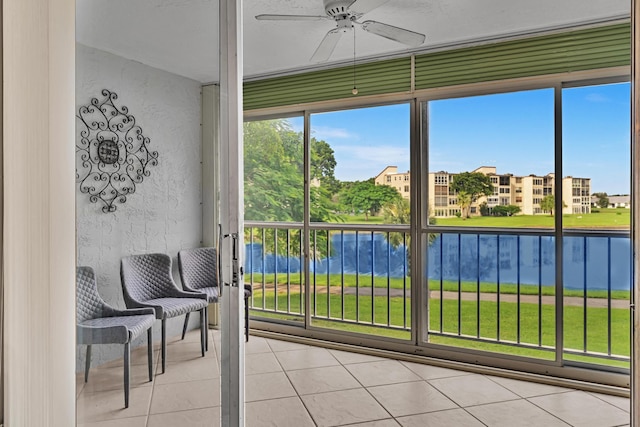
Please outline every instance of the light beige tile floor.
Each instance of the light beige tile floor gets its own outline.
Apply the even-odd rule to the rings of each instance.
[[[608,427],[629,425],[629,399],[497,377],[322,348],[252,336],[246,348],[246,426],[305,427],[337,426],[384,427],[414,426],[427,427],[464,427],[484,426],[495,427],[541,426]],[[169,341],[166,372],[161,374],[159,353],[156,345],[154,381],[148,382],[145,346],[135,349],[132,356],[130,407],[123,409],[122,362],[116,361],[91,370],[88,384],[79,374],[77,384],[77,413],[78,427],[195,427],[220,425],[220,336],[218,331],[211,331],[210,347],[205,359],[200,356],[199,331],[193,331],[182,341],[173,336]]]

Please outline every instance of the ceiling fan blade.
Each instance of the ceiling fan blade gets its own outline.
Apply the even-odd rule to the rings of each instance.
[[[375,21],[366,21],[361,24],[363,29],[369,32],[412,47],[417,47],[423,44],[426,37],[425,35],[401,28],[382,23]]]
[[[290,15],[268,14],[262,14],[254,17],[258,20],[293,20],[314,21],[331,19],[330,17],[326,16],[302,15]]]
[[[355,0],[348,8],[349,11],[356,15],[361,15],[365,14],[378,7],[388,2],[390,0]]]
[[[312,62],[324,62],[328,60],[335,48],[338,42],[341,37],[343,32],[336,28],[337,29],[330,30],[325,36],[321,42],[312,56],[311,59]]]

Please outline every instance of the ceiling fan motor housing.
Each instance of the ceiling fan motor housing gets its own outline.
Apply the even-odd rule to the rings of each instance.
[[[349,14],[348,8],[353,2],[353,0],[323,0],[325,10],[327,15],[333,17],[348,16]]]

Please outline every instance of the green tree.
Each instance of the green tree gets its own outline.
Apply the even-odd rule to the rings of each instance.
[[[492,214],[495,216],[512,216],[520,212],[521,210],[522,209],[518,206],[514,205],[498,205],[500,206],[495,206],[492,210]]]
[[[245,148],[244,152],[245,216],[248,220],[271,221],[302,221],[303,193],[302,156],[296,153],[297,137],[296,133],[291,130],[289,123],[283,120],[248,122],[244,124],[244,134]]]
[[[493,194],[494,188],[489,176],[486,175],[479,172],[464,172],[454,176],[453,180],[451,184],[451,188],[458,193],[458,203],[460,204],[464,217],[468,219],[471,204],[476,202],[479,196],[489,196]]]
[[[248,122],[244,123],[244,149],[245,216],[246,220],[269,221],[285,221],[302,222],[304,215],[304,162],[303,133],[293,131],[289,122],[283,119]],[[330,187],[339,184],[334,176],[336,162],[333,150],[327,142],[313,138],[311,142],[311,178],[320,184],[311,188],[311,203],[312,221],[336,220],[335,205],[331,200],[332,196]]]
[[[395,199],[383,205],[381,209],[381,213],[385,224],[410,224],[410,205],[409,200],[402,198],[395,198]]]
[[[550,216],[553,216],[553,212],[555,208],[555,196],[551,194],[546,196],[542,199],[540,203],[540,207],[543,211],[548,212],[550,212]],[[562,206],[563,208],[567,207],[566,203],[562,200]]]
[[[339,197],[340,203],[346,208],[352,212],[364,212],[366,221],[370,215],[375,215],[381,209],[384,204],[402,198],[400,194],[395,188],[384,185],[375,185],[373,178],[365,181],[357,181],[346,185],[343,189]]]
[[[486,202],[482,202],[479,207],[481,216],[488,216],[490,215],[490,211],[487,203]]]
[[[596,204],[601,208],[607,208],[609,205],[609,200],[608,196],[606,192],[600,192],[592,194],[597,198],[597,200]]]
[[[553,211],[555,208],[555,196],[553,195],[547,195],[541,200],[540,204],[540,208],[544,211],[550,212],[550,215],[553,216]]]
[[[385,224],[401,224],[403,225],[410,224],[411,220],[410,211],[410,204],[409,200],[403,198],[399,198],[386,203],[381,209],[381,213],[383,217]],[[406,244],[406,256],[407,256],[409,271],[411,268],[411,258],[410,249],[411,237],[409,233],[405,236],[403,232],[394,232],[388,234],[389,243],[390,243],[392,247],[397,248],[402,244]],[[428,237],[429,244],[433,243],[437,237],[437,235],[431,232]],[[428,217],[429,225],[435,225],[437,220],[433,217]]]
[[[331,195],[338,193],[340,189],[340,183],[335,177],[335,168],[337,164],[333,150],[329,144],[322,140],[318,140],[312,136],[310,143],[311,151],[310,174],[312,179],[317,179],[321,187],[325,188]]]
[[[457,196],[458,204],[460,205],[463,216],[463,220],[469,217],[469,208],[472,202],[472,198],[470,194],[465,191],[462,190],[458,192]]]

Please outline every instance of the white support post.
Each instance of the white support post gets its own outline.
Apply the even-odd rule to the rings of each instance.
[[[244,426],[244,347],[243,322],[244,288],[242,270],[244,258],[243,183],[243,149],[242,126],[243,113],[242,98],[242,60],[243,56],[242,29],[242,0],[220,0],[219,26],[220,34],[220,197],[222,233],[225,237],[221,248],[222,260],[222,279],[221,329],[222,335],[221,380],[221,425],[225,427],[230,426]]]
[[[632,140],[631,190],[632,212],[631,228],[633,257],[633,286],[631,314],[632,329],[631,348],[631,376],[630,380],[631,398],[631,426],[636,427],[640,426],[640,396],[638,395],[640,384],[639,372],[640,354],[640,313],[637,308],[640,303],[640,285],[638,280],[640,269],[640,208],[638,204],[640,199],[640,85],[640,69],[638,61],[640,61],[640,0],[631,0],[632,50],[631,54],[632,94],[631,104],[632,110],[631,118]]]

